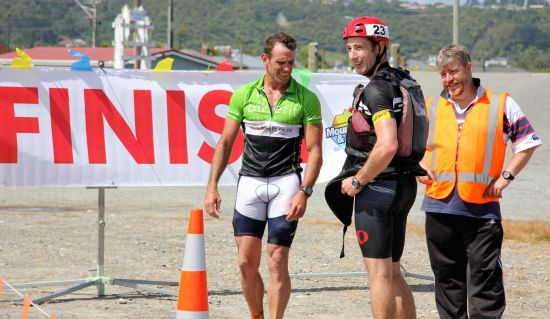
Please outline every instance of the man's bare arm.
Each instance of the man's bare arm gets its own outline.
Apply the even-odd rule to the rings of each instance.
[[[525,167],[529,161],[538,145],[525,150],[524,150],[513,155],[510,161],[504,170],[511,172],[512,175],[517,176],[521,171]],[[488,197],[492,197],[501,198],[503,190],[511,183],[511,181],[503,178],[503,176],[499,176],[499,178],[493,181],[487,188],[484,193],[484,196]]]
[[[322,164],[322,133],[323,129],[322,124],[304,124],[304,131],[306,147],[308,154],[308,160],[304,174],[302,184],[306,186],[312,187],[315,183],[319,175]],[[293,198],[289,206],[288,213],[286,219],[289,221],[293,221],[299,219],[304,215],[307,204],[308,197],[300,190]]]
[[[386,168],[393,158],[397,150],[398,145],[397,138],[397,125],[395,119],[390,118],[380,120],[374,127],[377,136],[377,140],[372,150],[369,155],[368,159],[356,175],[357,179],[361,185],[365,185],[382,172]],[[352,176],[342,181],[342,192],[347,194],[350,196],[354,196],[361,190],[355,189],[352,185]]]
[[[205,195],[204,206],[207,213],[211,216],[215,218],[219,217],[218,213],[221,208],[221,199],[217,187],[220,178],[227,165],[231,151],[240,127],[240,122],[237,121],[230,118],[226,118],[223,131],[220,139],[216,146],[216,147],[212,161],[210,173]]]

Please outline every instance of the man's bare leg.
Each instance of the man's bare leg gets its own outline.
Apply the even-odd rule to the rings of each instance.
[[[268,289],[268,298],[269,303],[270,319],[282,319],[291,293],[291,284],[288,269],[289,247],[271,244],[267,244],[267,261],[270,274]]]
[[[263,302],[264,286],[262,278],[259,272],[259,268],[261,260],[261,252],[262,242],[259,238],[251,236],[235,236],[238,250],[238,263],[240,271],[240,278],[242,290],[249,308],[250,314],[252,319],[263,319]]]
[[[391,258],[382,259],[368,258],[364,258],[364,261],[367,268],[370,293],[371,306],[373,318],[378,319],[395,319],[395,300],[392,289],[392,265]]]
[[[392,265],[393,274],[392,275],[392,286],[395,299],[396,310],[395,311],[395,318],[402,319],[416,319],[416,311],[415,304],[412,292],[402,275],[401,272],[400,262],[393,262]]]

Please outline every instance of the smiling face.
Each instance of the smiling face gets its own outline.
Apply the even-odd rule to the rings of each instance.
[[[347,39],[347,45],[346,45],[350,62],[358,74],[365,75],[371,68],[376,62],[376,58],[380,53],[381,50],[383,50],[382,45],[373,45],[373,42],[369,41],[364,37],[351,37]]]
[[[289,49],[284,45],[280,43],[276,43],[273,48],[269,57],[266,53],[262,53],[262,60],[265,66],[266,70],[266,78],[269,78],[270,82],[280,85],[284,85],[288,83],[290,79],[294,65],[295,60],[296,52]]]
[[[453,100],[460,101],[469,99],[473,94],[474,96],[476,91],[473,84],[472,73],[472,66],[471,62],[466,63],[466,65],[460,63],[457,59],[453,58],[446,63],[439,66],[441,79],[443,87],[449,94]]]

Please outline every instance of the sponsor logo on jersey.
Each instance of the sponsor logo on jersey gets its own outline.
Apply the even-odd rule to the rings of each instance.
[[[301,125],[295,125],[282,123],[278,123],[273,121],[254,121],[244,120],[245,126],[245,133],[248,135],[262,136],[266,136],[284,138],[295,138],[299,136]]]

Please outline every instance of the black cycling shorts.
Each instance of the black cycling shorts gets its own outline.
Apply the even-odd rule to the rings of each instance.
[[[407,216],[415,200],[417,188],[417,183],[414,177],[405,176],[395,180],[384,180],[374,181],[370,183],[359,193],[355,197],[355,225],[357,238],[363,257],[382,259],[392,257],[393,262],[399,261],[402,255],[404,247]]]

